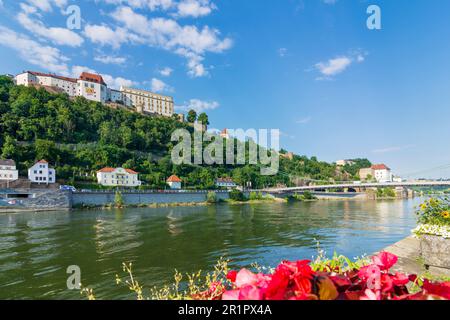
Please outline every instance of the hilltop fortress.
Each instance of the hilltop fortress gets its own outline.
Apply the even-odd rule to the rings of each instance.
[[[143,90],[124,87],[122,86],[119,91],[108,87],[101,75],[84,72],[77,78],[72,78],[49,74],[31,71],[26,71],[14,77],[16,85],[32,86],[50,88],[58,92],[66,93],[71,97],[81,96],[89,100],[104,103],[115,103],[133,109],[137,112],[145,114],[151,114],[169,117],[174,116],[174,102],[173,97],[166,96]]]

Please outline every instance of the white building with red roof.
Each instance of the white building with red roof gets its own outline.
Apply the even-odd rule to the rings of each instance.
[[[373,165],[369,168],[364,168],[360,169],[359,174],[361,180],[368,180],[366,179],[372,178],[376,180],[377,182],[381,183],[392,182],[393,180],[393,175],[390,168],[388,167],[384,164],[375,164],[377,165]]]
[[[379,183],[392,182],[393,180],[393,175],[390,168],[388,167],[384,164],[375,164],[377,165],[372,165],[371,169],[372,169],[374,173],[374,177]]]
[[[28,177],[31,182],[41,184],[54,184],[56,181],[56,173],[55,169],[51,168],[46,160],[41,160],[37,162],[32,166],[32,167],[28,169]]]
[[[178,176],[174,175],[173,175],[169,177],[166,182],[172,190],[180,190],[182,186],[182,181]]]
[[[130,169],[105,167],[97,172],[97,177],[98,183],[103,186],[116,187],[136,187],[141,185],[142,183],[138,178],[138,173]]]

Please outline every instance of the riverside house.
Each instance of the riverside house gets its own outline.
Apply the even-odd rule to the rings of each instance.
[[[174,175],[173,175],[169,177],[166,182],[172,190],[180,190],[182,186],[182,181],[178,176]]]
[[[103,168],[97,172],[97,180],[100,185],[107,187],[139,187],[143,182],[139,181],[138,174],[136,171],[130,169],[118,168]]]
[[[223,188],[232,189],[237,187],[237,184],[230,178],[218,178],[215,183],[216,187],[219,188]]]
[[[16,168],[16,164],[14,160],[8,159],[4,160],[0,159],[0,182],[9,182],[14,181],[18,179],[18,171]]]
[[[138,173],[130,169],[105,167],[97,172],[97,177],[98,183],[103,186],[116,187],[136,187],[141,185],[142,183],[138,178]]]
[[[28,177],[31,182],[41,184],[54,184],[56,181],[56,172],[54,168],[49,167],[49,163],[45,160],[41,160],[37,162],[32,166],[32,167],[28,169]]]

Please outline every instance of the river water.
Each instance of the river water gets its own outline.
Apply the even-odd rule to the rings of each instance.
[[[92,286],[97,297],[112,299],[131,297],[127,289],[116,285],[115,274],[122,274],[121,262],[133,262],[134,274],[146,288],[171,283],[175,270],[191,273],[200,270],[210,270],[221,256],[230,259],[233,267],[243,267],[255,262],[264,266],[274,266],[284,259],[309,259],[317,253],[317,240],[328,255],[332,255],[334,251],[352,257],[373,253],[408,236],[415,225],[414,208],[422,199],[409,200],[371,201],[323,201],[307,203],[270,203],[247,205],[233,205],[221,204],[216,206],[131,209],[107,211],[85,211],[0,214],[0,299],[81,299],[79,291],[68,290],[66,268],[71,265],[80,266],[82,284]]]

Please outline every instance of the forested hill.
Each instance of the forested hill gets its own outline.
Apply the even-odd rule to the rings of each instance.
[[[340,180],[355,179],[358,165],[341,169],[334,165],[303,156],[295,156],[292,160],[281,158],[280,173],[276,176],[260,176],[258,166],[205,166],[173,165],[170,160],[170,151],[173,146],[170,140],[172,131],[178,128],[186,128],[192,131],[191,126],[179,122],[175,119],[159,117],[150,117],[120,109],[116,109],[81,98],[71,99],[65,94],[51,94],[42,89],[14,85],[10,78],[4,76],[0,78],[0,142],[1,158],[9,158],[15,160],[22,175],[26,175],[26,169],[39,159],[47,159],[56,169],[58,178],[74,183],[95,181],[94,175],[97,170],[106,166],[131,168],[138,171],[147,188],[164,188],[166,178],[172,174],[178,174],[190,188],[213,188],[215,178],[229,176],[241,184],[251,181],[254,188],[280,184],[292,185],[296,177],[307,177],[319,180]]]

